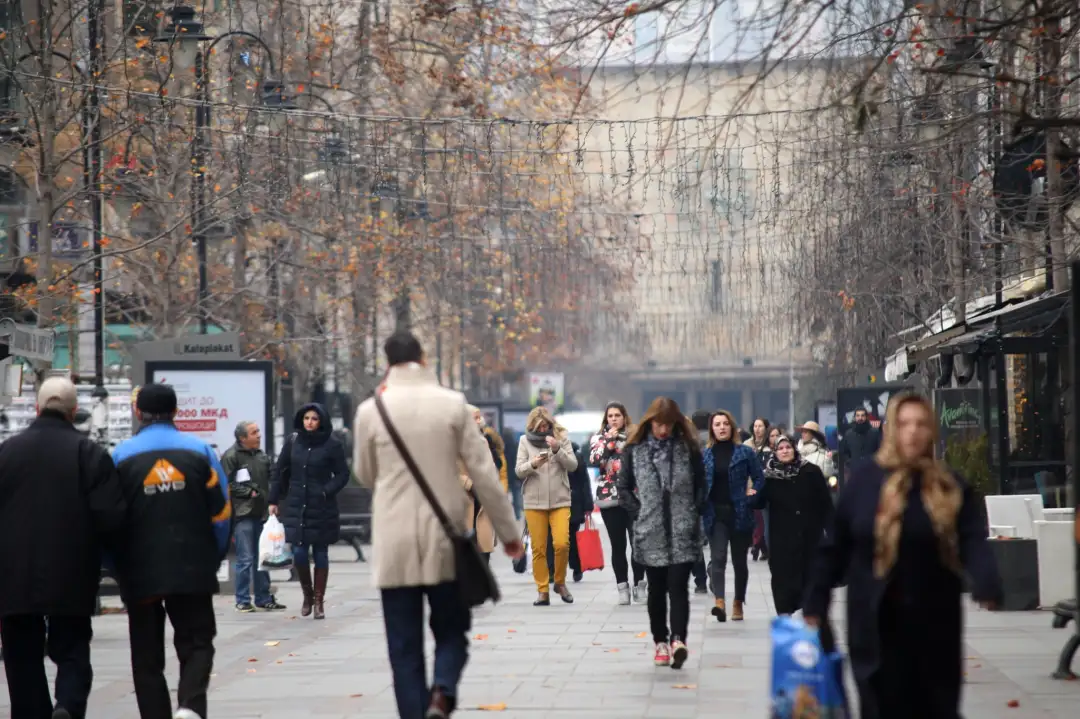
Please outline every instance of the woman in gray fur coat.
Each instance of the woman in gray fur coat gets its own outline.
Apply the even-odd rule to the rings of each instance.
[[[619,502],[633,520],[633,558],[645,567],[648,585],[648,615],[656,648],[654,664],[681,668],[688,655],[686,641],[689,618],[689,578],[702,546],[701,512],[707,496],[703,458],[694,428],[673,399],[661,397],[654,400],[627,440],[617,486]],[[670,600],[670,632],[668,622],[668,604]]]

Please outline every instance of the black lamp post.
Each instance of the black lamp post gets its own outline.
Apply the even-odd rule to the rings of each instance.
[[[206,165],[209,146],[208,130],[211,124],[211,107],[208,85],[209,68],[207,60],[214,46],[223,39],[231,37],[243,37],[258,43],[265,52],[271,76],[275,74],[272,50],[258,35],[244,31],[230,31],[217,36],[206,35],[202,22],[197,21],[195,8],[178,4],[169,11],[169,23],[155,41],[170,45],[176,71],[194,70],[196,97],[195,124],[196,133],[192,143],[192,185],[191,189],[193,210],[191,237],[197,248],[199,281],[198,298],[200,334],[206,334],[208,330],[209,293],[207,268]],[[265,108],[286,111],[295,108],[284,92],[284,83],[267,79],[263,84],[261,97]],[[202,48],[202,42],[210,42],[206,47]]]

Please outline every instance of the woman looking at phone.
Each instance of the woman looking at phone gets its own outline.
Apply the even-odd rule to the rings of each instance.
[[[521,482],[524,511],[531,542],[533,573],[538,592],[534,606],[550,606],[549,575],[547,559],[547,540],[550,529],[554,552],[554,590],[565,603],[573,603],[573,597],[565,585],[570,545],[571,488],[569,474],[576,469],[578,462],[565,429],[556,423],[546,408],[536,407],[528,415],[525,434],[520,438],[515,471]]]

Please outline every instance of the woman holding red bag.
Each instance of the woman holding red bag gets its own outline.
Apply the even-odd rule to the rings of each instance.
[[[569,474],[571,489],[570,543],[569,565],[574,583],[582,581],[584,571],[603,568],[602,549],[598,566],[593,556],[587,555],[584,567],[579,551],[578,534],[586,520],[594,510],[594,504],[591,494],[591,485],[585,463],[582,459],[582,448],[572,441],[571,446],[579,460],[577,468]],[[554,576],[554,558],[553,537],[549,530],[548,543],[548,558],[549,572]],[[585,551],[589,552],[593,547],[587,547]]]
[[[627,558],[628,541],[633,542],[630,518],[625,509],[619,505],[617,479],[621,466],[623,449],[626,443],[631,421],[624,405],[617,402],[609,402],[606,408],[600,432],[593,436],[590,443],[589,464],[601,470],[595,504],[599,508],[611,545],[611,561],[617,584],[618,605],[631,605],[631,586],[629,582]],[[633,597],[635,602],[644,603],[648,600],[644,566],[631,558],[630,566],[633,574]]]

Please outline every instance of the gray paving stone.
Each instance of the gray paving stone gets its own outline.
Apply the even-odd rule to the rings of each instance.
[[[678,719],[767,716],[770,655],[768,624],[772,614],[767,566],[752,562],[746,622],[719,624],[708,614],[711,598],[693,595],[689,661],[682,671],[654,667],[645,607],[616,607],[612,572],[590,573],[581,584],[571,585],[576,602],[535,609],[531,577],[511,573],[508,559],[494,558],[505,595],[501,605],[480,609],[474,617],[470,662],[461,691],[461,717],[540,719]],[[299,587],[279,581],[279,598],[292,608],[282,613],[237,615],[228,596],[217,598],[219,630],[215,671],[211,686],[211,714],[214,719],[335,719],[360,716],[371,719],[396,717],[380,604],[371,586],[369,566],[348,561],[353,555],[349,548],[333,548],[327,620],[319,622],[298,617]],[[1080,682],[1057,682],[1048,678],[1066,634],[1051,629],[1046,613],[990,613],[974,609],[967,616],[967,679],[964,710],[969,719],[1075,718],[1080,701]],[[90,719],[138,719],[131,682],[125,616],[109,615],[96,619],[93,652],[95,680],[89,715]],[[6,683],[0,694],[0,716],[9,715]],[[167,672],[174,690],[177,665],[170,655]],[[480,710],[505,705],[500,712]],[[842,595],[835,609],[842,615]],[[1020,707],[1006,707],[1014,699]]]

